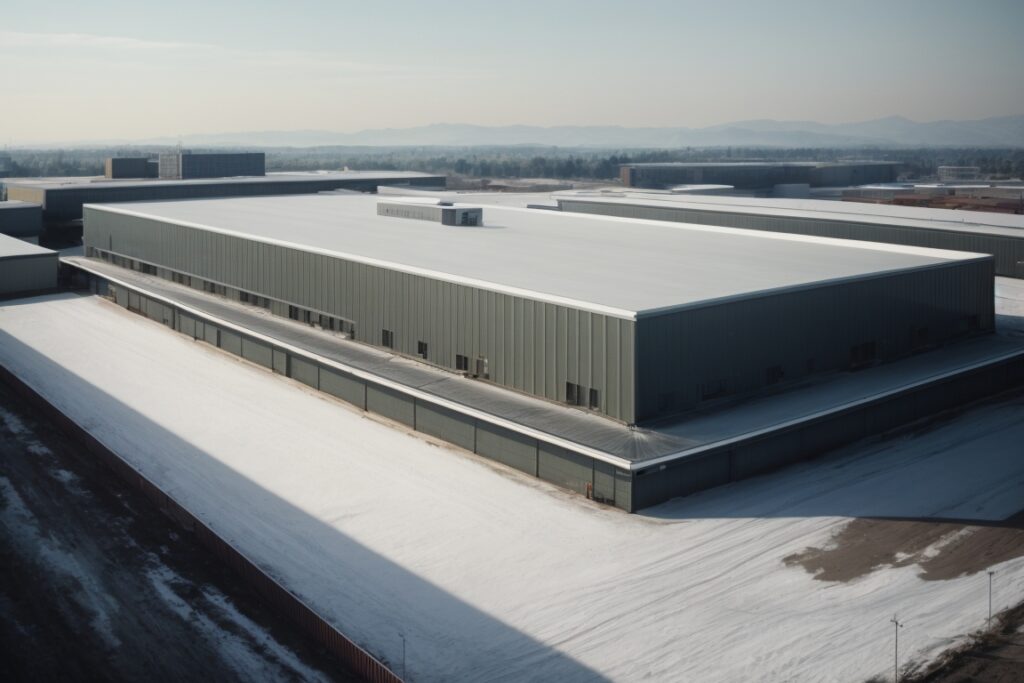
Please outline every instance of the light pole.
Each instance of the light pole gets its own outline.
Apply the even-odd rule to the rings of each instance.
[[[903,627],[903,623],[898,621],[895,615],[890,621],[894,624],[895,639],[894,644],[894,682],[898,683],[899,679],[898,668],[898,637],[899,629]]]
[[[988,600],[989,604],[987,626],[991,629],[992,609],[992,590],[994,571],[990,570],[986,573],[988,574],[989,582]]]

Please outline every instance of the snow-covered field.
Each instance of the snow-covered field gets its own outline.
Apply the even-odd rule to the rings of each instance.
[[[930,517],[988,520],[1005,518],[1024,507],[1024,402],[1018,400],[976,409],[945,425],[660,506],[630,517],[397,428],[95,298],[59,295],[0,304],[0,361],[136,466],[360,642],[401,670],[403,636],[409,680],[485,680],[858,681],[892,672],[892,614],[907,624],[900,634],[901,660],[921,664],[985,625],[988,577],[981,571],[950,580],[924,581],[919,566],[881,567],[845,582],[823,581],[784,559],[809,547],[825,548],[852,517]],[[1024,557],[996,564],[994,606],[998,610],[1024,600]]]

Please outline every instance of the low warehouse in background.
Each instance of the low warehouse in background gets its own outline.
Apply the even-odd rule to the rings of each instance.
[[[37,204],[14,200],[0,201],[0,234],[16,237],[36,244],[42,231],[41,205]]]
[[[39,292],[56,289],[58,280],[58,256],[57,252],[37,246],[20,239],[0,234],[0,297],[8,298],[12,296]]]
[[[995,259],[995,275],[1024,279],[1024,216],[818,200],[757,199],[737,197],[702,197],[622,192],[579,192],[559,193],[555,195],[561,210],[568,212],[676,222],[863,241],[991,254]]]

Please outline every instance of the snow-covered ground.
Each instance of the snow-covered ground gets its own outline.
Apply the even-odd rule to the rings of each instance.
[[[892,614],[906,623],[900,634],[901,660],[921,664],[985,625],[988,577],[979,571],[950,580],[922,580],[917,564],[879,568],[844,582],[819,580],[786,557],[828,544],[854,517],[931,517],[990,520],[1006,518],[1024,506],[1024,400],[1013,400],[974,410],[948,424],[670,503],[633,516],[600,506],[376,419],[95,298],[59,295],[0,304],[0,361],[136,466],[361,643],[400,670],[404,640],[409,680],[488,680],[857,681],[892,673]],[[1001,609],[1024,600],[1024,557],[996,564],[994,607]],[[943,552],[944,539],[921,556]]]

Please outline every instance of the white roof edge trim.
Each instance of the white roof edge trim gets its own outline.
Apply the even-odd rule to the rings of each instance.
[[[695,456],[707,451],[743,441],[750,438],[795,425],[805,421],[815,419],[862,405],[949,377],[954,376],[963,372],[1002,362],[1024,354],[1024,350],[1016,350],[923,378],[886,391],[880,392],[830,408],[810,413],[779,423],[689,449],[643,461],[632,462],[630,469],[634,471],[642,470],[679,459]]]
[[[637,311],[618,308],[486,281],[382,260],[267,237],[263,237],[188,221],[158,216],[107,205],[94,204],[83,204],[83,208],[118,214],[222,234],[252,241],[265,243],[328,256],[368,265],[457,284],[574,308],[612,317],[635,321],[637,317]]]
[[[69,260],[73,265],[121,286],[142,292],[147,296],[214,323],[277,346],[304,357],[416,398],[426,400],[432,403],[510,430],[608,463],[624,469],[635,469],[633,462],[594,448],[583,445],[518,423],[417,389],[322,356],[280,340],[254,331],[148,290],[92,268],[80,259]]]
[[[786,293],[831,286],[847,282],[864,281],[897,276],[908,273],[947,268],[954,268],[961,264],[985,261],[994,261],[994,256],[985,254],[965,254],[965,258],[936,263],[890,269],[873,273],[859,274],[761,290],[750,293],[721,297],[688,303],[638,311],[636,320],[668,314],[684,310],[715,306],[735,301],[748,300],[781,295]],[[974,255],[977,258],[966,258]]]

